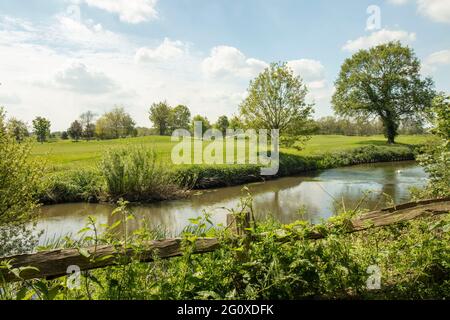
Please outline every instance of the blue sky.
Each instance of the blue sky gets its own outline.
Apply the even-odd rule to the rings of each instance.
[[[52,121],[54,130],[63,130],[84,111],[92,110],[100,114],[115,105],[123,105],[142,126],[150,126],[146,111],[153,102],[165,100],[174,105],[182,103],[188,105],[194,114],[204,114],[213,121],[222,114],[231,115],[237,112],[239,103],[245,96],[248,82],[272,61],[287,61],[294,72],[303,78],[310,89],[308,99],[316,103],[316,117],[332,114],[330,103],[334,81],[344,60],[357,50],[391,40],[399,40],[413,48],[423,63],[423,74],[434,77],[437,89],[449,91],[450,81],[450,0],[348,0],[344,1],[252,0],[36,0],[21,1],[0,0],[0,104],[6,107],[8,114],[30,122],[37,115],[47,116]],[[374,5],[379,9],[380,24],[371,30],[367,30],[368,7]]]

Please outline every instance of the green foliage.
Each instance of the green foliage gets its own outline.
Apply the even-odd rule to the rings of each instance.
[[[219,117],[215,125],[215,128],[221,131],[223,136],[225,136],[228,128],[230,127],[230,123],[227,116],[222,116],[220,117]]]
[[[169,129],[170,127],[172,110],[171,109],[167,102],[161,102],[159,103],[154,103],[151,107],[149,113],[149,117],[155,128],[158,129],[159,133],[161,136],[169,134]]]
[[[95,133],[96,129],[94,122],[94,120],[96,116],[97,115],[90,111],[88,111],[80,115],[80,120],[82,128],[82,134],[83,138],[89,141],[95,137]]]
[[[136,147],[120,148],[107,151],[100,163],[99,170],[105,182],[105,192],[113,199],[117,199],[121,198],[131,201],[153,201],[169,199],[179,195],[182,191],[173,177],[167,166],[164,166],[158,159],[157,155],[153,150],[142,147]]]
[[[45,180],[42,188],[39,194],[39,199],[41,203],[48,204],[79,202],[97,202],[101,199],[102,193],[102,180],[98,171],[86,169],[63,172],[59,172],[48,176]]]
[[[11,118],[8,122],[6,128],[9,135],[13,136],[16,140],[18,142],[23,142],[30,135],[27,126],[23,121],[15,119],[16,118]]]
[[[191,113],[189,109],[186,106],[182,105],[178,105],[178,106],[172,109],[171,124],[170,122],[171,131],[179,129],[189,130],[189,127],[191,119]]]
[[[338,114],[345,116],[378,117],[383,122],[385,133],[389,143],[393,143],[399,129],[400,121],[406,118],[423,119],[423,114],[427,112],[431,106],[431,102],[434,96],[433,81],[429,78],[422,80],[420,70],[421,65],[411,48],[402,46],[398,41],[377,46],[367,50],[361,50],[345,61],[341,68],[339,76],[335,84],[336,90],[332,100],[333,107]]]
[[[193,117],[191,125],[191,132],[195,133],[194,132],[195,128],[195,124],[196,122],[200,122],[202,125],[202,135],[204,135],[206,131],[207,131],[213,127],[207,118],[200,115],[197,115]]]
[[[101,139],[114,139],[123,138],[135,135],[135,123],[129,114],[125,112],[124,107],[115,107],[114,109],[106,113],[101,117],[97,121],[95,127],[97,137]]]
[[[33,120],[33,124],[34,132],[37,138],[37,141],[41,143],[45,142],[50,135],[50,129],[51,125],[50,121],[42,117],[37,117],[37,118]]]
[[[240,104],[240,112],[246,126],[253,129],[279,129],[281,137],[294,137],[294,139],[286,139],[287,146],[291,146],[295,144],[295,140],[299,140],[298,136],[303,136],[308,133],[313,110],[311,105],[307,105],[305,101],[308,90],[300,77],[295,76],[292,70],[288,67],[286,63],[272,63],[269,67],[264,70],[257,78],[250,82],[247,98]]]
[[[429,175],[430,182],[426,189],[422,193],[421,197],[446,197],[450,196],[450,138],[450,97],[442,94],[436,97],[433,103],[433,126],[432,133],[436,136],[436,140],[431,142],[425,146],[423,152],[418,159],[421,164]]]
[[[159,102],[152,105],[149,112],[149,118],[152,123],[161,136],[166,135],[171,135],[174,130],[181,129],[188,130],[190,122],[191,116],[190,110],[186,106],[182,105],[178,105],[177,107],[173,108],[169,106],[167,102]]]
[[[271,220],[256,224],[251,222],[244,231],[245,236],[238,237],[225,227],[211,228],[210,215],[191,220],[191,225],[182,232],[182,256],[163,261],[155,255],[152,263],[140,263],[139,259],[149,240],[158,238],[158,234],[149,231],[145,228],[127,234],[127,222],[136,219],[123,201],[113,214],[118,217],[117,222],[100,235],[94,219],[80,232],[85,235],[85,240],[77,245],[98,245],[107,244],[135,251],[134,255],[123,255],[121,249],[113,256],[116,265],[82,274],[79,288],[67,290],[66,278],[49,281],[44,280],[4,285],[0,285],[0,299],[29,299],[33,296],[39,299],[90,299],[123,300],[131,299],[148,300],[171,299],[224,299],[239,300],[318,299],[448,299],[450,295],[450,215],[437,216],[351,234],[345,233],[348,220],[353,215],[346,214],[332,218],[329,222],[313,226],[306,222],[298,222],[288,225],[281,225]],[[200,237],[217,237],[222,245],[212,253],[193,255],[195,241]],[[377,266],[381,273],[381,289],[372,290],[367,287],[370,266]],[[237,220],[251,212],[252,198],[244,198],[238,207],[230,211]],[[323,240],[309,240],[308,236],[319,232],[327,236]],[[88,259],[93,259],[88,252],[84,252]]]
[[[40,186],[43,166],[35,160],[30,159],[31,142],[20,143],[6,132],[5,119],[4,111],[0,107],[0,215],[0,256],[14,252],[21,252],[33,245],[35,238],[26,223],[32,223],[36,215],[36,210],[38,206],[36,199],[36,193]]]
[[[83,134],[83,128],[81,124],[78,120],[77,120],[73,122],[70,127],[67,131],[68,135],[74,140],[78,142],[82,136]]]

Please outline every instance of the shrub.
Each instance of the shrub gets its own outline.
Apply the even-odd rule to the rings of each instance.
[[[50,204],[76,202],[97,202],[100,200],[102,187],[102,183],[100,175],[97,170],[90,170],[85,169],[80,170],[51,174],[45,181],[39,196],[40,201],[45,204]]]
[[[145,202],[171,199],[182,194],[184,190],[176,180],[172,172],[158,161],[157,154],[152,150],[146,149],[143,147],[128,147],[114,149],[107,151],[100,163],[100,172],[105,184],[105,191],[112,200],[116,200],[120,198],[130,201],[141,201]]]
[[[4,113],[2,108],[0,108],[0,213],[0,256],[7,254],[21,252],[29,250],[33,245],[36,239],[28,225],[35,218],[38,205],[36,198],[36,191],[40,188],[41,180],[42,165],[30,158],[31,142],[18,143],[15,138],[6,133],[4,119]],[[18,235],[19,230],[22,234]]]
[[[435,98],[433,105],[434,119],[432,132],[436,138],[423,148],[423,154],[420,155],[418,160],[425,170],[429,175],[430,181],[428,185],[419,197],[446,197],[450,196],[450,138],[450,96],[444,96],[442,95]]]

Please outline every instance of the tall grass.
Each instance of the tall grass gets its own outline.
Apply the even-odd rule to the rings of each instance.
[[[106,152],[99,165],[100,173],[104,180],[105,184],[104,188],[110,199],[114,201],[120,198],[130,201],[139,202],[146,202],[172,199],[182,194],[184,190],[176,180],[169,167],[162,164],[159,160],[157,154],[154,150],[143,147],[132,146],[113,149]]]

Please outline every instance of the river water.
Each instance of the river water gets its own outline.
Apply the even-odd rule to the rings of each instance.
[[[427,182],[427,174],[414,162],[396,162],[361,165],[327,170],[303,175],[247,185],[254,199],[254,209],[257,220],[272,216],[283,223],[288,223],[301,219],[316,223],[328,218],[344,205],[349,210],[359,205],[361,199],[366,198],[359,207],[372,210],[383,207],[392,201],[397,204],[410,201],[409,187],[422,187]],[[189,219],[196,218],[206,212],[213,214],[211,220],[216,224],[225,224],[228,210],[239,206],[239,201],[245,194],[242,190],[243,186],[197,192],[187,199],[135,206],[131,208],[137,219],[128,222],[130,230],[142,227],[145,220],[150,228],[164,230],[167,236],[177,236],[189,223]],[[88,216],[94,216],[99,224],[113,224],[119,217],[110,217],[114,206],[106,204],[62,204],[42,207],[37,229],[45,230],[40,240],[41,244],[68,235],[75,236],[77,232],[85,226]]]

